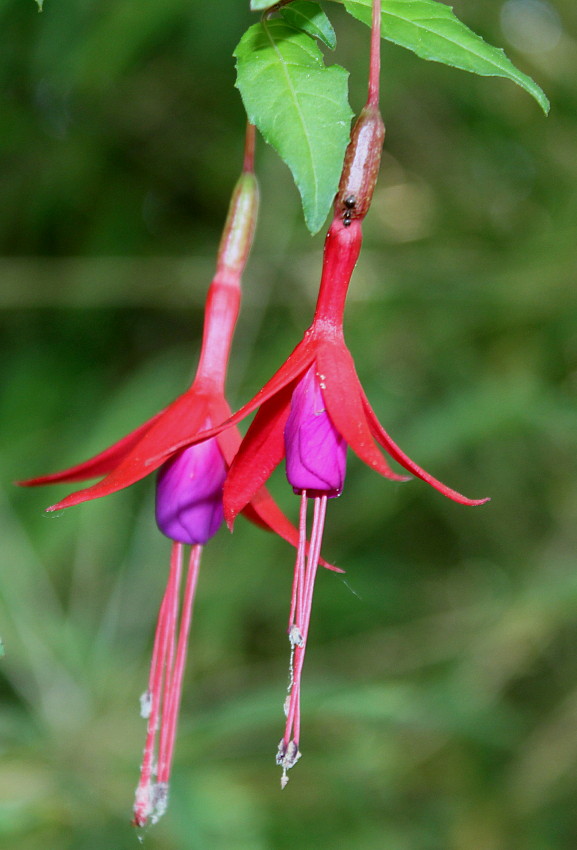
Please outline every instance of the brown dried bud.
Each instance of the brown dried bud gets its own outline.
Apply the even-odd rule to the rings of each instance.
[[[335,202],[335,213],[342,216],[343,224],[348,225],[354,219],[363,219],[369,209],[378,175],[385,133],[385,129],[378,107],[367,105],[362,110],[353,128],[350,142],[346,152],[343,170]]]

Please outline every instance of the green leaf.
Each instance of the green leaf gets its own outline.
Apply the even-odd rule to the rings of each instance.
[[[43,4],[44,0],[36,0],[38,8],[38,11],[41,12],[43,11]]]
[[[320,40],[331,50],[336,49],[336,35],[331,23],[327,16],[318,3],[300,0],[280,9],[280,13],[287,23],[295,28],[303,31]]]
[[[262,11],[272,7],[274,5],[276,5],[276,0],[259,0],[251,0],[250,5],[250,11]]]
[[[422,58],[442,63],[483,76],[500,76],[512,80],[533,96],[547,115],[549,108],[549,101],[539,86],[528,76],[517,69],[506,56],[504,51],[489,44],[473,32],[454,15],[451,7],[435,0],[383,0],[382,11],[382,38],[411,50]],[[346,10],[354,17],[370,26],[372,0],[336,0],[344,3]]]
[[[267,142],[272,145],[290,168],[302,198],[305,220],[311,233],[316,233],[324,222],[337,189],[349,135],[349,128],[352,115],[347,98],[348,72],[339,66],[325,67],[321,50],[310,36],[291,27],[279,19],[253,25],[244,35],[234,53],[237,59],[237,82],[249,120],[256,125]]]

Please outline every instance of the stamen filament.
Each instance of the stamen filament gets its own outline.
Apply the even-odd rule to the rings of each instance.
[[[172,641],[171,628],[174,628],[174,622],[171,623],[171,612],[173,608],[173,600],[179,589],[182,557],[182,544],[174,543],[171,552],[169,576],[164,596],[160,607],[155,635],[147,696],[149,707],[146,739],[140,777],[135,796],[134,813],[134,824],[141,827],[145,825],[153,807],[153,795],[152,782],[156,767],[154,763],[161,714],[160,710],[169,646]]]
[[[301,497],[299,520],[299,541],[297,551],[293,581],[291,600],[291,606],[289,618],[289,636],[292,627],[295,623],[295,617],[297,610],[302,610],[302,601],[303,579],[302,577],[306,559],[306,526],[307,506],[308,502],[306,491],[303,491]]]
[[[301,499],[301,506],[299,526],[299,544],[295,566],[289,625],[289,638],[291,647],[289,696],[286,711],[287,718],[284,735],[279,745],[276,762],[283,768],[280,787],[285,788],[288,781],[287,771],[297,762],[301,755],[298,748],[300,737],[300,696],[301,680],[311,613],[314,584],[320,557],[320,552],[326,512],[327,495],[314,497],[313,524],[311,534],[308,557],[305,558],[305,545],[307,537],[306,518],[308,498],[304,490]]]
[[[188,640],[192,616],[192,609],[198,578],[202,550],[202,546],[198,545],[192,547],[187,575],[174,669],[166,689],[166,710],[163,716],[163,734],[160,741],[158,765],[158,783],[168,783],[173,755],[182,690],[182,683],[187,654]]]
[[[165,811],[168,799],[168,790],[182,689],[182,684],[193,605],[198,576],[202,546],[197,545],[192,547],[179,625],[179,604],[184,544],[175,542],[172,547],[169,576],[166,589],[159,612],[151,664],[148,690],[142,700],[143,708],[148,717],[147,734],[139,783],[136,791],[133,824],[143,828],[149,819],[155,824]]]

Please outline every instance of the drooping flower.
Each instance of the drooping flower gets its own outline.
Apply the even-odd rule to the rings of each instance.
[[[287,772],[300,757],[300,684],[310,620],[312,599],[328,499],[339,495],[344,483],[347,445],[366,464],[389,480],[406,481],[408,477],[392,471],[380,448],[413,476],[420,478],[447,497],[464,505],[480,505],[488,499],[471,499],[446,486],[411,460],[390,437],[378,420],[361,385],[343,335],[343,317],[347,291],[362,244],[362,222],[370,206],[380,164],[384,127],[379,110],[380,30],[381,0],[374,0],[368,100],[353,129],[336,198],[334,217],[326,236],[320,287],[313,322],[296,348],[265,386],[227,422],[232,424],[257,411],[230,468],[224,486],[224,515],[229,527],[285,457],[288,481],[301,496],[299,540],[294,574],[288,632],[291,648],[289,695],[285,707],[287,717],[285,733],[278,747],[277,762],[283,769],[281,787],[288,781]],[[314,502],[310,547],[307,552],[307,501]],[[219,427],[202,436],[213,436],[221,431]],[[182,446],[196,442],[197,437],[178,445]]]
[[[286,456],[288,482],[302,494],[299,525],[300,544],[297,550],[288,632],[291,647],[290,692],[286,705],[287,719],[285,733],[279,745],[276,761],[283,769],[281,785],[286,786],[287,772],[300,757],[300,685],[309,627],[313,593],[328,498],[338,495],[343,486],[346,447],[350,447],[359,458],[384,477],[394,481],[405,481],[409,478],[392,470],[380,448],[409,473],[425,482],[453,501],[472,506],[483,504],[487,499],[470,499],[436,479],[408,457],[380,424],[359,381],[352,356],[345,343],[342,324],[346,293],[362,241],[361,219],[343,220],[343,210],[338,209],[326,238],[322,278],[313,322],[296,348],[266,385],[228,421],[233,424],[257,409],[256,414],[231,464],[224,486],[224,516],[230,526]],[[314,501],[313,520],[308,553],[304,545],[307,538],[307,502]],[[206,435],[223,433],[213,428]]]
[[[258,188],[253,171],[254,127],[249,127],[243,172],[234,191],[218,254],[216,274],[208,290],[201,355],[193,385],[161,412],[94,457],[67,470],[19,482],[27,486],[80,481],[103,475],[99,482],[71,494],[47,510],[54,511],[113,493],[134,483],[158,469],[156,493],[156,518],[159,529],[173,541],[168,582],[158,616],[148,688],[141,700],[141,714],[148,719],[146,743],[134,808],[134,823],[139,827],[159,819],[166,807],[189,631],[202,547],[216,533],[223,520],[222,496],[225,476],[241,443],[241,434],[234,426],[203,442],[183,448],[173,447],[187,437],[194,436],[229,419],[232,413],[224,395],[225,378],[234,329],[239,312],[241,278],[252,242],[258,205]],[[293,545],[300,545],[299,533],[263,487],[256,490],[242,510],[246,517],[261,527],[274,531]],[[192,546],[184,592],[180,603],[185,543]]]

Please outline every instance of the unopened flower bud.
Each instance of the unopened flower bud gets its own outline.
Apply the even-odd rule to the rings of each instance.
[[[215,437],[183,450],[168,461],[160,468],[157,480],[156,497],[156,520],[159,530],[175,542],[204,545],[216,532],[223,521],[222,493],[227,467]]]
[[[322,376],[317,376],[314,363],[297,385],[292,396],[290,413],[285,426],[286,472],[288,480],[297,494],[305,490],[308,495],[324,494],[333,497],[340,495],[345,477],[347,444],[335,428],[326,410],[322,392]]]

